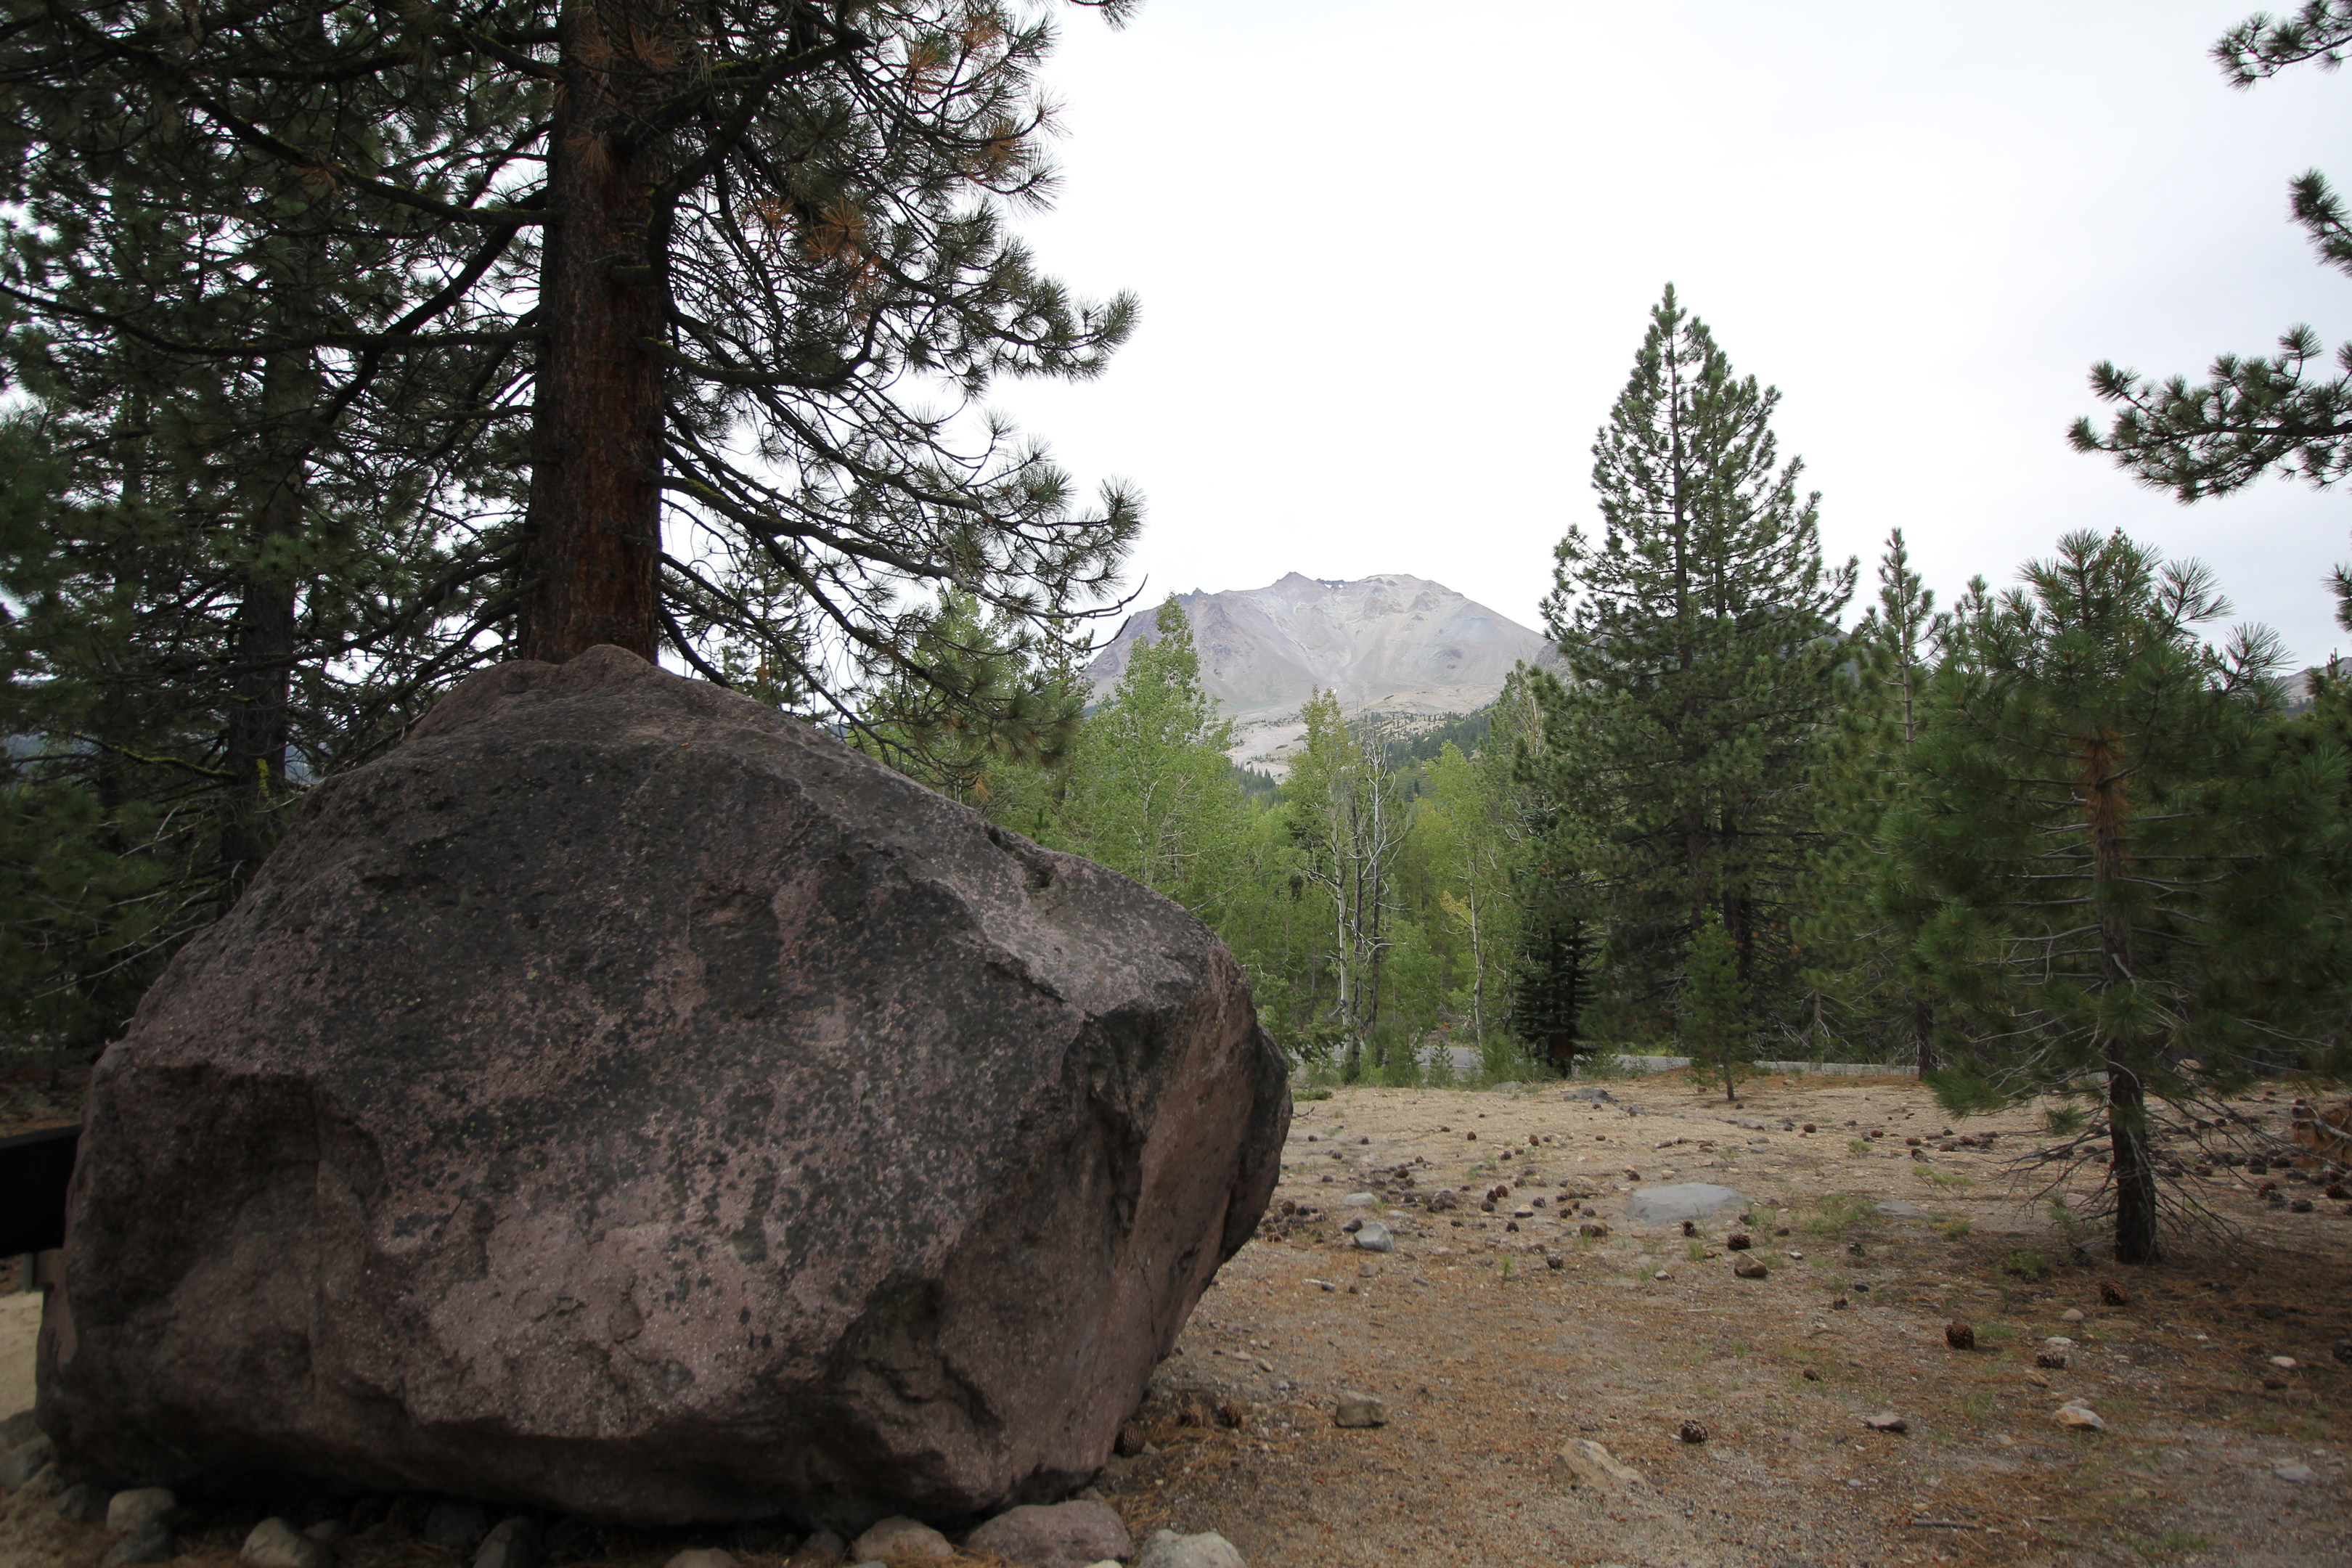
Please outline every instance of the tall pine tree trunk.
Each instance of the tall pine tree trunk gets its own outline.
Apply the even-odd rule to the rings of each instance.
[[[2086,740],[2081,782],[2090,826],[2093,904],[2100,937],[2102,991],[2131,983],[2133,931],[2117,895],[2130,868],[2128,837],[2130,805],[2126,780],[2126,762],[2118,738],[2104,731]],[[2129,1040],[2109,1037],[2104,1045],[2113,1179],[2116,1195],[2116,1254],[2119,1263],[2152,1263],[2160,1258],[2154,1164],[2149,1154],[2145,1094]]]
[[[2155,1171],[2149,1146],[2145,1093],[2137,1068],[2118,1052],[2111,1051],[2105,1064],[2113,1176],[2116,1192],[2116,1258],[2120,1263],[2154,1263],[2160,1258]]]
[[[319,391],[318,376],[306,351],[271,354],[263,366],[262,403],[268,424],[263,450],[271,454],[248,508],[237,605],[231,625],[224,745],[226,798],[220,826],[221,908],[236,903],[274,844],[276,813],[284,794],[290,734],[290,693],[297,652],[296,593],[289,576],[294,542],[303,530],[305,466],[299,455]],[[281,277],[281,289],[299,286]]]
[[[222,871],[221,905],[225,909],[239,898],[273,845],[276,808],[284,790],[289,737],[289,694],[296,647],[295,596],[289,585],[260,573],[247,574],[232,629],[232,666],[225,740],[227,800],[221,825],[219,851]]]
[[[1932,995],[1915,991],[1912,1006],[1912,1019],[1917,1071],[1923,1079],[1939,1067],[1932,1035],[1935,1022],[1935,1005]]]
[[[539,305],[542,335],[533,414],[532,477],[522,552],[521,650],[524,658],[559,662],[606,642],[652,659],[656,645],[664,370],[652,347],[667,333],[667,213],[655,208],[654,189],[669,172],[668,138],[646,123],[669,96],[688,51],[671,5],[657,0],[576,1],[563,7],[561,89],[549,143],[548,216]]]

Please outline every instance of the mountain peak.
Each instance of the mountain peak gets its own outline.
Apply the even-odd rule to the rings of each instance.
[[[1380,574],[1354,580],[1318,580],[1293,571],[1263,588],[1180,595],[1200,654],[1202,685],[1236,725],[1235,761],[1260,766],[1279,765],[1301,731],[1298,712],[1316,689],[1336,691],[1344,710],[1430,715],[1470,712],[1493,701],[1517,662],[1548,662],[1554,655],[1545,637],[1445,586],[1408,574]],[[1156,607],[1133,614],[1087,670],[1097,701],[1110,695],[1136,643],[1153,640]]]

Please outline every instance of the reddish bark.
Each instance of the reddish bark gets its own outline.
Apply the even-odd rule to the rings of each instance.
[[[653,659],[657,635],[663,369],[654,348],[665,333],[667,297],[664,252],[668,217],[653,195],[670,167],[669,140],[647,126],[673,89],[687,47],[668,39],[669,7],[635,2],[566,8],[562,46],[563,83],[549,142],[548,203],[539,308],[541,342],[533,415],[533,472],[522,552],[521,656],[558,663],[605,642]]]

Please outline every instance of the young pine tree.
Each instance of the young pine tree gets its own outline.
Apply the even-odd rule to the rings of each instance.
[[[1694,1079],[1719,1079],[1729,1100],[1736,1101],[1738,1078],[1754,1057],[1754,1028],[1738,971],[1737,954],[1719,916],[1710,910],[1692,939],[1678,1006],[1680,1040],[1690,1059]]]
[[[1653,315],[1633,372],[1592,450],[1602,537],[1572,528],[1557,550],[1556,587],[1545,603],[1547,625],[1568,661],[1570,679],[1547,683],[1543,784],[1589,849],[1584,868],[1608,895],[1610,983],[1634,1006],[1662,1007],[1679,987],[1688,945],[1711,911],[1720,919],[1752,999],[1780,992],[1790,971],[1789,926],[1817,829],[1810,781],[1831,714],[1840,649],[1835,619],[1852,592],[1854,567],[1825,571],[1817,535],[1817,497],[1798,492],[1799,461],[1780,462],[1769,424],[1779,394],[1734,374],[1727,357],[1669,288]]]
[[[2053,558],[2028,566],[2023,588],[1963,604],[1916,750],[1916,792],[1895,811],[1887,832],[1921,963],[1963,1039],[1932,1083],[1955,1112],[2074,1090],[2087,1078],[2101,1089],[2118,1260],[2139,1264],[2159,1257],[2160,1195],[2151,1146],[2152,1103],[2189,1104],[2291,1063],[2341,1069],[2344,1045],[2321,1042],[2338,1025],[2347,969],[2343,904],[2330,877],[2344,857],[2343,753],[2332,746],[2286,747],[2277,720],[2276,647],[2266,633],[2241,630],[2220,650],[2201,641],[2197,628],[2228,612],[2203,567],[2172,563],[2121,536],[2069,533]]]
[[[1935,1068],[1933,992],[1914,960],[1907,929],[1883,904],[1888,865],[1879,831],[1916,776],[1911,761],[1927,710],[1927,687],[1951,618],[1935,610],[1935,595],[1912,568],[1902,531],[1893,530],[1878,570],[1879,597],[1845,643],[1850,662],[1842,676],[1839,721],[1822,757],[1819,784],[1824,833],[1814,875],[1815,895],[1797,927],[1806,976],[1824,1035],[1832,1013],[1879,1056],[1904,1050],[1925,1073]]]

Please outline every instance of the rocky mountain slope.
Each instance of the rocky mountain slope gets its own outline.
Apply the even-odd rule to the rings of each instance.
[[[1320,581],[1294,573],[1262,589],[1180,595],[1200,652],[1203,685],[1235,723],[1235,762],[1279,772],[1303,731],[1298,711],[1316,688],[1335,690],[1347,712],[1434,717],[1472,712],[1493,701],[1518,661],[1547,662],[1558,657],[1544,637],[1440,584],[1403,574],[1384,574],[1349,582]],[[1132,615],[1087,669],[1098,700],[1110,695],[1136,643],[1151,641],[1156,605]]]

